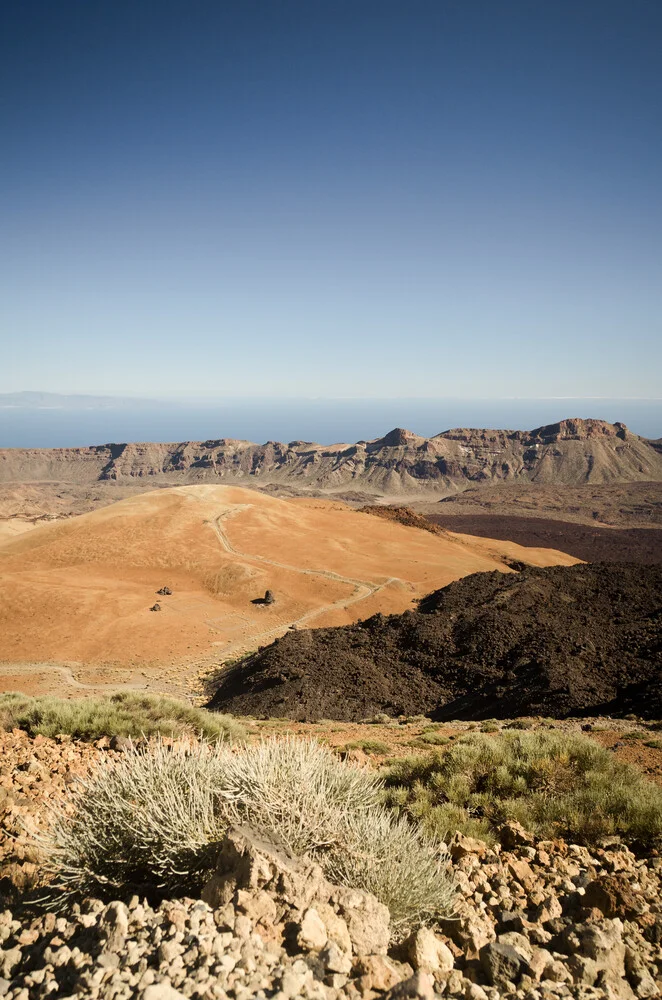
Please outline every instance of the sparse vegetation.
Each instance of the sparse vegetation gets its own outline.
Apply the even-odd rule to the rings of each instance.
[[[425,731],[414,740],[412,740],[410,745],[415,746],[421,745],[424,746],[439,746],[448,744],[450,742],[449,737],[437,732],[431,731]]]
[[[380,805],[381,783],[376,775],[346,764],[316,742],[289,738],[269,740],[233,753],[227,746],[202,744],[186,749],[157,744],[146,753],[130,751],[119,760],[102,763],[92,776],[81,782],[68,803],[56,807],[40,843],[55,886],[66,891],[109,895],[113,897],[133,891],[196,893],[213,870],[220,842],[229,824],[248,823],[263,835],[275,837],[294,853],[314,857],[332,880],[375,893],[390,908],[395,928],[416,925],[431,914],[450,915],[454,890],[444,851],[419,828]]]
[[[385,713],[379,713],[371,717],[362,720],[363,724],[379,725],[386,726],[399,725],[398,721]]]
[[[119,692],[107,697],[67,700],[48,696],[31,697],[18,693],[0,694],[0,728],[7,730],[18,728],[26,731],[31,736],[42,735],[50,737],[66,734],[78,739],[91,741],[106,736],[122,736],[136,739],[158,735],[176,737],[188,734],[210,740],[222,739],[241,740],[247,735],[244,727],[230,716],[193,707],[187,703],[166,696],[132,692]]]
[[[546,731],[532,733],[504,732],[496,736],[473,734],[461,738],[445,752],[426,758],[411,758],[395,762],[386,773],[386,800],[396,811],[421,821],[429,834],[447,840],[457,828],[471,835],[490,837],[495,826],[507,819],[515,819],[541,836],[566,836],[578,842],[592,843],[604,835],[618,834],[628,841],[651,843],[662,837],[662,789],[644,779],[632,766],[615,761],[609,752],[586,737]]]
[[[364,739],[349,742],[339,748],[339,752],[348,752],[354,750],[359,750],[370,755],[385,755],[389,753],[389,746],[385,743],[381,741],[372,739]]]

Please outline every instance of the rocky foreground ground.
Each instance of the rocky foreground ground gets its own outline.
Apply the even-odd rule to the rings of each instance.
[[[0,914],[0,996],[21,1000],[51,996],[178,1000],[182,997],[257,998],[429,998],[441,996],[496,1000],[500,997],[542,1000],[564,997],[646,998],[662,991],[662,856],[639,857],[613,838],[590,850],[580,845],[537,840],[516,824],[504,824],[494,845],[455,835],[449,857],[457,882],[456,918],[401,939],[389,926],[388,911],[369,894],[331,886],[314,864],[291,859],[247,829],[232,830],[223,845],[217,872],[198,900],[90,899],[55,912],[28,910],[9,892],[34,878],[38,862],[23,828],[38,825],[39,805],[63,793],[71,782],[104,755],[121,752],[121,740],[107,747],[28,737],[19,731],[2,735],[4,832],[0,847],[3,853],[5,908]]]

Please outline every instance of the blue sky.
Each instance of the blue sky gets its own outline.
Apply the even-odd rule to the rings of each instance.
[[[420,397],[661,397],[662,345],[662,3],[656,0],[208,0],[23,0],[3,5],[0,23],[0,210],[0,333],[3,341],[0,389],[152,395]]]

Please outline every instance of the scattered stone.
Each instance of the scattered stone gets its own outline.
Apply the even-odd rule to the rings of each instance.
[[[168,586],[164,586],[156,592],[158,593],[156,594],[165,596],[168,595],[172,595],[172,591]]]
[[[162,610],[160,605],[158,602],[151,606],[149,610],[153,612],[157,612]]]
[[[147,986],[142,995],[142,1000],[186,1000],[185,995],[174,988],[166,982]]]
[[[416,970],[422,970],[434,973],[448,973],[454,968],[454,957],[448,946],[438,938],[430,928],[422,927],[414,934],[410,936],[403,946],[404,951]]]
[[[95,1000],[253,1000],[294,1000],[431,1000],[432,996],[469,1000],[647,1000],[662,993],[662,863],[658,857],[639,858],[614,837],[594,848],[535,839],[515,824],[505,824],[495,847],[455,836],[456,914],[436,927],[420,927],[403,940],[392,940],[388,910],[370,894],[331,885],[315,862],[294,858],[247,827],[231,829],[220,846],[217,868],[199,899],[166,900],[158,907],[143,899],[80,902],[63,914],[20,915],[10,909],[0,910],[0,997],[16,1000],[85,996]],[[99,740],[95,746],[70,740],[31,739],[23,731],[0,735],[1,770],[0,861],[3,883],[18,888],[38,869],[30,856],[23,823],[30,827],[37,819],[22,802],[45,803],[101,759],[124,749],[120,740]]]
[[[414,976],[398,984],[388,991],[384,996],[384,1000],[434,1000],[434,993],[432,977],[428,974],[424,972],[417,972]]]
[[[506,850],[511,850],[519,846],[531,846],[534,842],[534,837],[529,833],[516,821],[510,821],[503,824],[499,827],[498,833],[501,844]]]
[[[489,943],[482,948],[480,954],[481,963],[490,984],[501,988],[508,989],[510,983],[515,983],[519,980],[522,963],[522,959],[516,950],[511,946],[497,941]]]
[[[384,956],[378,955],[371,955],[360,958],[353,968],[358,975],[357,986],[364,995],[367,991],[374,990],[382,992],[390,989],[403,981],[408,976],[402,974],[402,967]],[[408,975],[411,976],[411,968]]]
[[[472,854],[480,857],[484,856],[488,849],[487,844],[483,841],[466,836],[458,831],[454,835],[450,842],[449,847],[451,855],[454,860],[458,860],[468,855]]]
[[[592,881],[586,886],[582,904],[588,908],[596,908],[607,917],[617,917],[630,919],[642,913],[645,909],[640,898],[632,888],[627,877],[619,874],[613,875],[604,875]]]
[[[120,752],[126,752],[132,749],[134,745],[132,740],[128,737],[118,735],[114,735],[107,743],[108,749]]]
[[[306,911],[300,924],[297,936],[297,943],[302,950],[307,951],[313,950],[318,951],[322,949],[326,944],[328,939],[326,928],[316,909],[311,907]]]

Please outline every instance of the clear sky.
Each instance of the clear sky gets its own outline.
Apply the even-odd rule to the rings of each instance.
[[[228,395],[413,397],[564,396],[660,397],[662,392],[662,8],[660,0],[59,0],[22,0],[3,4],[0,23],[0,335],[0,391],[112,392],[162,396],[176,392]]]

